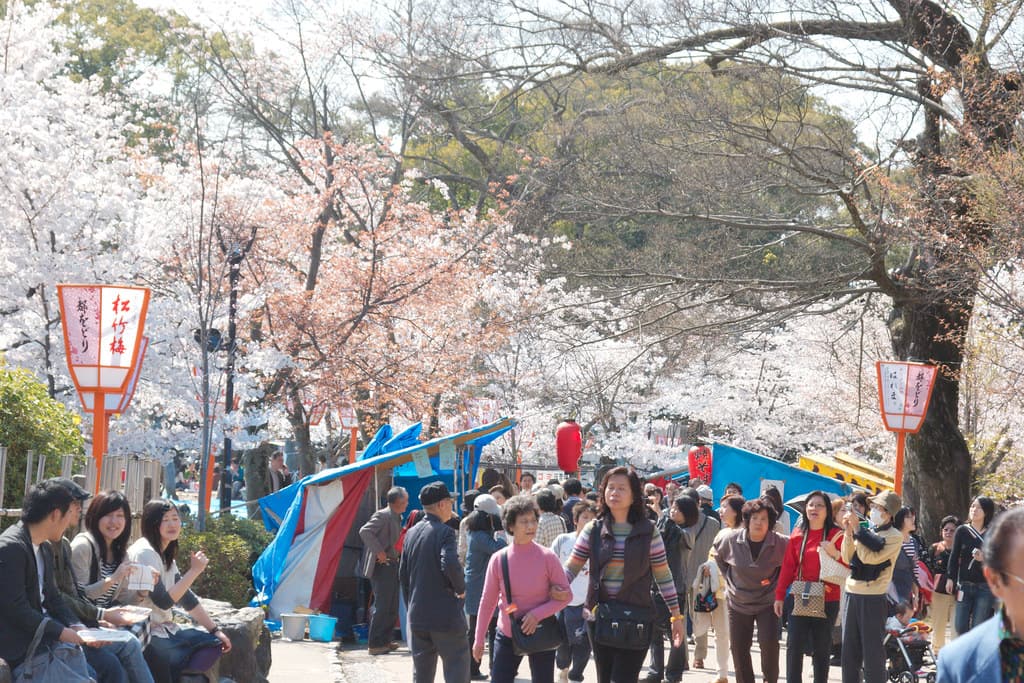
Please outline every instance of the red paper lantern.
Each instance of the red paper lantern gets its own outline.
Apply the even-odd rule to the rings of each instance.
[[[698,445],[690,448],[688,452],[688,460],[690,476],[691,479],[699,479],[705,484],[710,486],[712,478],[712,451],[710,447],[706,445]]]
[[[559,424],[555,431],[557,457],[559,469],[566,473],[573,473],[578,471],[578,464],[582,454],[582,433],[579,424],[573,420],[568,420]]]

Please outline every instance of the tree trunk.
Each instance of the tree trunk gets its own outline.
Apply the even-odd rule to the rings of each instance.
[[[973,290],[969,296],[961,296],[959,301],[897,303],[890,325],[894,352],[899,359],[927,362],[939,365],[936,382],[922,429],[915,435],[908,435],[903,480],[903,504],[912,506],[917,513],[917,527],[925,541],[937,541],[939,523],[943,516],[953,514],[963,519],[969,506],[971,490],[971,458],[966,441],[959,427],[959,378],[963,357],[962,344],[969,324],[973,302]]]
[[[241,456],[240,461],[245,473],[246,493],[248,519],[257,520],[262,518],[257,500],[269,493],[267,482],[270,456],[276,449],[268,441],[264,441],[255,448],[245,451]]]
[[[298,458],[299,466],[299,476],[300,478],[316,472],[316,460],[311,441],[309,429],[309,424],[304,420],[296,420],[294,416],[290,416],[290,420],[293,430]]]

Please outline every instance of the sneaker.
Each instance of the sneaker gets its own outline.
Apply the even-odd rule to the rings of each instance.
[[[560,669],[558,675],[558,680],[563,683],[565,683],[569,680],[568,677],[568,669]]]
[[[693,663],[693,668],[698,669],[703,669],[704,667],[704,661],[701,659],[695,659]]]
[[[388,644],[387,648],[391,651],[398,650],[401,646],[401,644],[393,641]]]
[[[479,671],[471,672],[470,680],[486,681],[488,678],[488,676]]]
[[[368,647],[368,653],[373,656],[385,654],[389,653],[393,650],[389,646],[385,645],[386,646],[374,647]]]

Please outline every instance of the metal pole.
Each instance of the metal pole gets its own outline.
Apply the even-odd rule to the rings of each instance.
[[[65,478],[71,479],[73,475],[73,469],[74,455],[62,455],[61,476]]]
[[[40,454],[38,460],[37,467],[36,482],[37,484],[43,481],[45,473],[46,454]]]
[[[28,450],[26,457],[26,461],[25,482],[24,493],[27,497],[32,487],[32,474],[34,458],[34,451]]]
[[[225,400],[225,418],[233,411],[236,332],[237,298],[237,287],[240,274],[240,265],[244,257],[244,251],[236,247],[229,255],[229,284],[230,288],[229,299],[229,313]],[[230,468],[232,457],[232,439],[226,430],[224,438],[224,446],[222,460],[222,469],[220,493],[220,508],[222,512],[230,509],[231,503],[232,482],[230,476]]]
[[[7,456],[8,448],[5,446],[0,446],[0,509],[3,509],[4,505],[4,497],[6,476]]]

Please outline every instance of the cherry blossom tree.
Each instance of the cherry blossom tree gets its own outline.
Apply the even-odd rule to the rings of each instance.
[[[246,365],[263,375],[268,395],[289,398],[289,415],[306,473],[313,468],[308,417],[299,392],[308,385],[316,388],[317,396],[339,398],[344,392],[359,408],[369,429],[399,414],[411,419],[426,416],[435,425],[444,394],[459,391],[474,373],[475,356],[504,337],[502,322],[489,312],[478,294],[480,284],[497,270],[501,244],[508,235],[508,224],[498,216],[479,218],[468,212],[437,210],[411,196],[413,179],[397,180],[399,160],[382,148],[338,142],[329,134],[322,140],[300,141],[295,147],[302,173],[278,176],[285,189],[273,226],[261,234],[252,257],[254,282],[265,295],[263,306],[255,312],[251,321],[267,365],[264,370],[257,369],[255,355]]]
[[[4,238],[0,244],[0,275],[6,285],[0,293],[0,347],[9,361],[31,367],[43,378],[51,396],[70,402],[76,400],[64,360],[56,286],[60,282],[133,282],[137,257],[151,247],[147,227],[134,221],[134,200],[138,188],[129,154],[123,147],[123,121],[98,93],[98,84],[90,81],[75,82],[63,72],[67,54],[57,48],[65,34],[54,24],[56,9],[45,3],[31,5],[11,1],[0,19],[0,33],[5,37],[0,47],[0,125],[5,141],[0,147],[0,222],[4,227]]]

